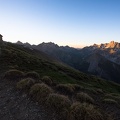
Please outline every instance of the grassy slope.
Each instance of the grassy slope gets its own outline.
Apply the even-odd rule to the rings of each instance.
[[[41,77],[42,76],[47,75],[52,77],[53,80],[58,83],[76,83],[86,88],[93,89],[101,89],[106,92],[115,93],[120,93],[120,85],[109,81],[103,80],[94,76],[91,76],[78,71],[71,68],[61,63],[56,61],[57,60],[52,59],[48,56],[41,52],[35,51],[37,50],[32,50],[25,48],[24,47],[9,43],[5,43],[4,45],[0,45],[1,49],[0,62],[0,71],[1,73],[6,71],[7,70],[12,69],[16,69],[21,70],[25,72],[31,71],[35,71],[39,73]]]

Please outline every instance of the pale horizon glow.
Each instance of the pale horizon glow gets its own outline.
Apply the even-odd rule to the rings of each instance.
[[[27,42],[31,44],[39,44],[43,42],[54,42],[54,43],[59,45],[60,46],[65,46],[67,45],[71,47],[80,48],[86,46],[93,45],[94,43],[99,44],[104,43],[108,43],[113,40],[117,42],[120,42],[120,15],[119,13],[120,9],[119,4],[120,6],[120,1],[118,0],[0,0],[1,7],[0,8],[0,32],[3,36],[3,40],[12,42],[14,43],[18,41],[18,40],[24,43]]]

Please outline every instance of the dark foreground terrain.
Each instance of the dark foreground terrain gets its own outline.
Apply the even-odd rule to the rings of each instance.
[[[0,120],[58,120],[55,118],[57,118],[54,113],[54,112],[51,111],[47,109],[47,107],[40,105],[38,105],[38,102],[32,101],[27,95],[27,94],[19,92],[21,91],[16,90],[15,85],[13,82],[10,82],[6,80],[1,80],[0,78]]]

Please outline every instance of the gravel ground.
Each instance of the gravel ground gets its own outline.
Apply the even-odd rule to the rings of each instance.
[[[8,81],[6,80],[0,80],[0,120],[57,120],[55,115],[54,112],[50,111],[46,108],[40,105],[37,104],[39,103],[36,103],[29,98],[25,93],[21,93],[20,91],[15,90],[15,85],[14,85]]]

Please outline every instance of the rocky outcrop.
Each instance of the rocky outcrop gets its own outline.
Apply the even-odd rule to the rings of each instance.
[[[3,39],[1,38],[3,37],[0,33],[0,44],[3,43]]]
[[[17,41],[16,44],[20,45],[24,45],[25,44],[20,41]]]
[[[2,37],[3,37],[0,33],[0,57],[1,55],[1,46],[3,43]]]
[[[109,49],[107,48],[112,49],[120,49],[120,43],[113,41],[109,42],[111,43],[100,44],[100,45],[95,44],[91,47],[94,47],[102,49]]]

